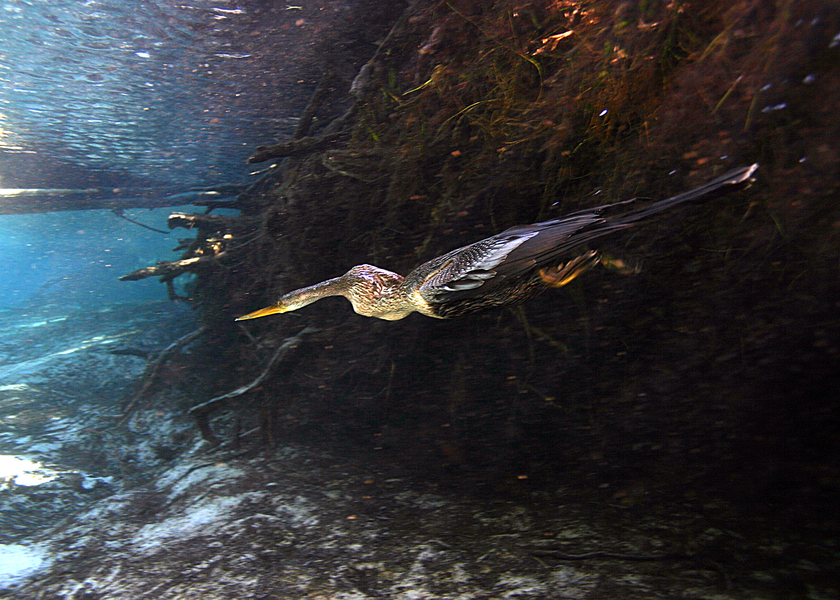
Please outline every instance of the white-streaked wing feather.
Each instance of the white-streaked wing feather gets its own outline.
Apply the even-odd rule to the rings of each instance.
[[[485,282],[496,276],[495,267],[502,263],[512,251],[531,238],[538,234],[538,231],[527,230],[508,234],[503,233],[455,250],[442,257],[442,267],[430,276],[421,286],[420,291],[424,296],[442,293],[471,290],[482,286]],[[446,260],[457,255],[458,260]]]

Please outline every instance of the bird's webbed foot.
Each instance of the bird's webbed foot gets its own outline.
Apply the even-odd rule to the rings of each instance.
[[[621,274],[626,275],[637,274],[641,272],[642,268],[640,264],[628,264],[625,260],[615,257],[608,253],[600,250],[600,262],[604,267],[616,271]]]
[[[601,262],[601,256],[599,251],[595,250],[590,250],[584,254],[556,267],[539,269],[539,276],[546,285],[553,287],[561,287],[566,285],[591,268]]]

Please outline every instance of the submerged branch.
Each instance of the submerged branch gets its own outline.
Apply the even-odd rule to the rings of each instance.
[[[342,136],[344,127],[355,113],[356,109],[355,103],[342,115],[331,122],[325,127],[321,136],[309,136],[269,146],[259,146],[254,154],[250,156],[247,162],[251,164],[258,163],[277,158],[296,156],[301,156],[322,150],[337,140]]]
[[[324,73],[309,102],[302,113],[293,136],[295,140],[301,139],[308,135],[311,129],[312,122],[318,110],[330,92],[330,86],[335,76],[333,71],[329,70]]]
[[[260,146],[254,154],[249,157],[248,162],[250,164],[258,163],[277,158],[292,156],[300,156],[321,150],[339,138],[341,134],[339,131],[331,134],[319,137],[310,136],[288,142],[281,143],[270,146]]]
[[[122,415],[119,415],[117,423],[122,424],[130,415],[132,411],[149,389],[155,380],[160,369],[164,361],[173,353],[178,349],[186,345],[198,337],[205,331],[206,327],[201,327],[176,340],[159,353],[155,359],[148,364],[141,388],[135,395],[123,411]]]
[[[158,229],[140,222],[125,215],[123,210],[119,208],[116,208],[111,211],[118,217],[127,221],[131,223],[154,232],[160,233],[165,235],[170,232],[164,230]]]
[[[226,217],[214,215],[174,212],[167,218],[167,225],[169,229],[173,229],[177,227],[188,229],[198,228],[211,229],[218,231],[230,229],[235,223],[241,223],[242,219],[237,220],[231,217]]]
[[[213,256],[199,256],[181,260],[168,262],[160,262],[154,266],[142,268],[125,275],[119,277],[119,281],[133,281],[158,276],[168,279],[172,279],[185,272],[194,268],[201,263],[205,263],[213,261],[218,258],[222,254]]]
[[[179,206],[212,199],[221,199],[224,195],[214,189],[180,192],[168,186],[158,188],[101,188],[79,189],[30,189],[4,188],[0,189],[0,215],[19,214],[33,214],[62,211],[93,210],[125,210],[135,208],[158,208],[170,206]]]
[[[529,550],[530,555],[536,557],[555,558],[553,559],[570,561],[575,560],[594,560],[601,559],[646,562],[644,561],[653,561],[682,560],[692,558],[688,555],[681,552],[674,552],[647,554],[633,554],[603,551],[595,551],[577,554],[572,554],[557,550],[547,549]]]
[[[291,350],[298,347],[302,339],[303,335],[313,332],[314,328],[306,327],[294,336],[286,339],[276,350],[264,369],[258,377],[251,382],[232,391],[214,398],[193,407],[188,411],[191,413],[205,412],[208,408],[214,405],[240,396],[259,386],[271,373],[277,364],[282,361]]]
[[[139,269],[120,277],[119,281],[133,281],[157,276],[161,277],[161,281],[167,283],[181,274],[194,271],[224,256],[239,233],[247,239],[246,231],[255,227],[259,220],[248,217],[240,217],[236,218],[202,214],[192,214],[176,212],[170,215],[167,222],[169,229],[179,227],[190,230],[196,229],[200,232],[197,238],[190,240],[182,240],[177,250],[186,250],[182,259],[174,261],[160,261],[156,265]],[[249,243],[249,241],[243,241],[239,246]],[[173,292],[170,288],[170,297],[173,297]]]

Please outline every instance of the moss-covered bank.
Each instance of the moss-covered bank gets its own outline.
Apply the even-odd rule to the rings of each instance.
[[[297,345],[249,392],[197,412],[219,441],[242,448],[291,439],[348,448],[373,448],[431,478],[530,492],[568,484],[600,500],[634,506],[654,501],[701,502],[720,495],[745,504],[752,514],[785,515],[789,523],[836,532],[840,485],[840,399],[840,219],[837,142],[840,137],[840,12],[834,2],[746,1],[425,1],[409,8],[376,52],[347,128],[315,152],[285,159],[237,202],[243,216],[200,228],[200,244],[212,258],[197,265],[193,297],[209,330],[206,361],[216,388],[199,402],[255,380],[284,340],[311,326]],[[416,315],[395,324],[355,316],[343,300],[324,301],[295,313],[236,326],[232,318],[266,304],[278,293],[338,275],[362,261],[404,273],[426,259],[515,224],[550,218],[575,209],[639,195],[657,198],[689,188],[734,165],[761,163],[757,183],[744,192],[678,211],[640,231],[608,240],[609,251],[643,268],[637,276],[595,271],[559,292],[550,292],[518,309],[442,323]],[[256,428],[262,433],[232,443],[233,435]],[[333,110],[348,100],[333,92]]]

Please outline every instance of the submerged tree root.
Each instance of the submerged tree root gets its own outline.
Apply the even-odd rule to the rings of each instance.
[[[254,154],[249,157],[248,163],[253,164],[267,161],[272,159],[293,156],[301,156],[315,152],[324,149],[333,142],[339,139],[341,132],[331,134],[319,137],[314,137],[310,136],[288,142],[281,143],[270,146],[260,146]]]
[[[175,261],[162,261],[153,266],[142,268],[119,277],[119,281],[131,281],[160,276],[160,281],[166,285],[171,300],[184,300],[189,299],[178,296],[173,285],[173,280],[181,275],[189,273],[197,273],[203,269],[213,269],[230,248],[237,248],[253,241],[254,237],[250,232],[258,227],[256,219],[242,216],[235,218],[204,214],[190,214],[177,212],[170,215],[167,222],[169,229],[178,227],[190,230],[195,229],[199,232],[195,239],[182,240],[180,246],[175,250],[185,250],[183,257]]]
[[[278,364],[283,361],[292,350],[298,348],[304,336],[317,330],[310,327],[306,327],[295,335],[285,340],[276,350],[260,374],[251,382],[223,395],[217,396],[193,407],[188,411],[195,416],[199,427],[205,440],[214,445],[220,444],[218,438],[213,434],[209,424],[208,417],[210,411],[223,403],[241,396],[261,385],[272,373]]]
[[[118,416],[117,425],[123,424],[128,418],[138,403],[144,396],[153,384],[162,365],[167,358],[178,349],[183,347],[197,338],[205,331],[206,327],[200,327],[173,342],[157,355],[148,365],[143,379],[143,383],[140,389],[124,409],[122,414]]]
[[[690,559],[692,556],[679,552],[675,552],[651,554],[632,554],[618,553],[606,551],[595,551],[577,554],[571,554],[556,550],[545,549],[543,550],[530,550],[529,555],[537,557],[553,558],[559,560],[580,560],[607,559],[629,561],[656,561],[679,560]]]

